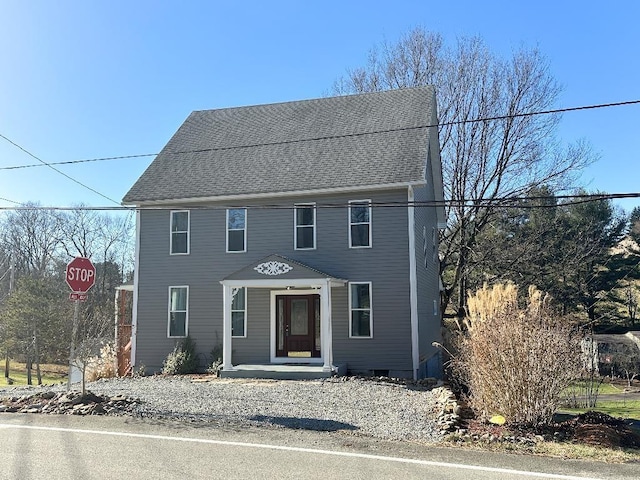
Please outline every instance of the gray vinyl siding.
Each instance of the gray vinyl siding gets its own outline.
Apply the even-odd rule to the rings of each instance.
[[[264,364],[270,362],[270,289],[263,289],[249,288],[247,291],[247,333],[246,338],[232,338],[232,361],[236,364]]]
[[[419,357],[421,375],[434,375],[440,372],[434,372],[432,368],[433,362],[427,367],[426,363],[440,352],[431,343],[435,341],[441,342],[441,320],[439,282],[438,233],[436,228],[436,241],[434,246],[433,237],[433,228],[437,226],[436,212],[434,208],[428,207],[415,207],[415,235],[416,261],[418,289],[418,319]],[[426,187],[416,188],[414,192],[416,202],[423,202],[434,201],[432,178],[428,174]],[[426,263],[425,260],[423,230],[426,230]],[[437,301],[438,314],[434,315],[433,301]],[[430,172],[429,164],[426,172]],[[436,254],[434,260],[434,250]]]
[[[163,360],[173,347],[176,340],[167,338],[168,286],[189,285],[188,333],[194,339],[203,362],[215,345],[222,343],[222,327],[223,317],[221,280],[248,265],[275,253],[347,281],[372,283],[373,339],[349,338],[348,286],[332,288],[333,338],[334,363],[346,363],[351,371],[385,370],[412,373],[409,291],[408,220],[406,207],[374,207],[371,214],[372,248],[350,249],[349,244],[348,200],[369,200],[376,202],[407,202],[407,189],[395,190],[337,195],[250,201],[253,206],[281,203],[289,205],[308,202],[345,205],[338,208],[319,208],[316,217],[316,250],[294,250],[294,218],[292,209],[249,208],[246,217],[247,251],[243,253],[225,253],[226,213],[224,208],[191,209],[189,255],[169,255],[169,210],[142,210],[140,214],[140,237],[136,361],[136,366],[145,365],[149,371],[160,370]],[[249,289],[247,311],[247,338],[233,338],[232,363],[265,363],[269,361],[270,335],[269,289]],[[421,251],[422,240],[416,242]]]

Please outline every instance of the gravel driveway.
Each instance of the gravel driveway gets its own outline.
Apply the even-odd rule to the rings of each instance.
[[[120,395],[140,399],[141,403],[135,407],[134,414],[142,417],[175,419],[185,421],[243,425],[284,427],[331,431],[342,430],[383,439],[433,441],[438,439],[436,424],[438,408],[437,394],[421,387],[368,379],[343,377],[321,380],[296,381],[241,379],[221,379],[213,377],[179,377],[149,376],[132,378],[105,379],[87,384],[87,389],[97,394],[112,396]],[[43,389],[62,390],[62,385],[53,387],[7,388],[0,390],[0,396],[34,393]]]

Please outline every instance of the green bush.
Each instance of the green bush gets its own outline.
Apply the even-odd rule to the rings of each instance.
[[[198,366],[198,362],[195,350],[195,343],[188,335],[184,340],[176,345],[171,353],[169,353],[163,363],[162,374],[177,375],[183,374],[195,373]]]

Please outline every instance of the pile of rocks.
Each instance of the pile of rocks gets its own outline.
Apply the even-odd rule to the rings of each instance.
[[[530,446],[545,440],[543,436],[530,432],[519,432],[513,433],[503,427],[474,419],[475,415],[466,403],[457,399],[456,395],[447,387],[442,386],[433,390],[438,406],[438,412],[437,425],[440,435],[447,436],[449,440],[455,443],[465,442],[484,443],[505,443],[518,444]]]
[[[445,385],[432,389],[432,393],[435,397],[437,404],[437,426],[441,435],[446,435],[459,430],[462,428],[463,418],[468,418],[472,415],[468,408],[463,403],[459,401],[454,393]]]
[[[87,392],[83,395],[76,391],[63,392],[45,391],[29,395],[15,396],[0,399],[0,412],[37,413],[88,415],[103,415],[107,414],[116,415],[130,414],[141,401],[121,395],[117,395],[110,397],[97,395],[91,392]]]

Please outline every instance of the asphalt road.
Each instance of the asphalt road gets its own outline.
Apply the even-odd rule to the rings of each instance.
[[[291,479],[312,478],[335,479],[464,479],[532,479],[541,478],[574,479],[594,478],[607,479],[640,479],[640,465],[615,465],[434,447],[402,442],[385,442],[346,434],[282,429],[217,427],[116,417],[87,417],[15,414],[0,414],[0,478],[5,479],[202,479]]]

